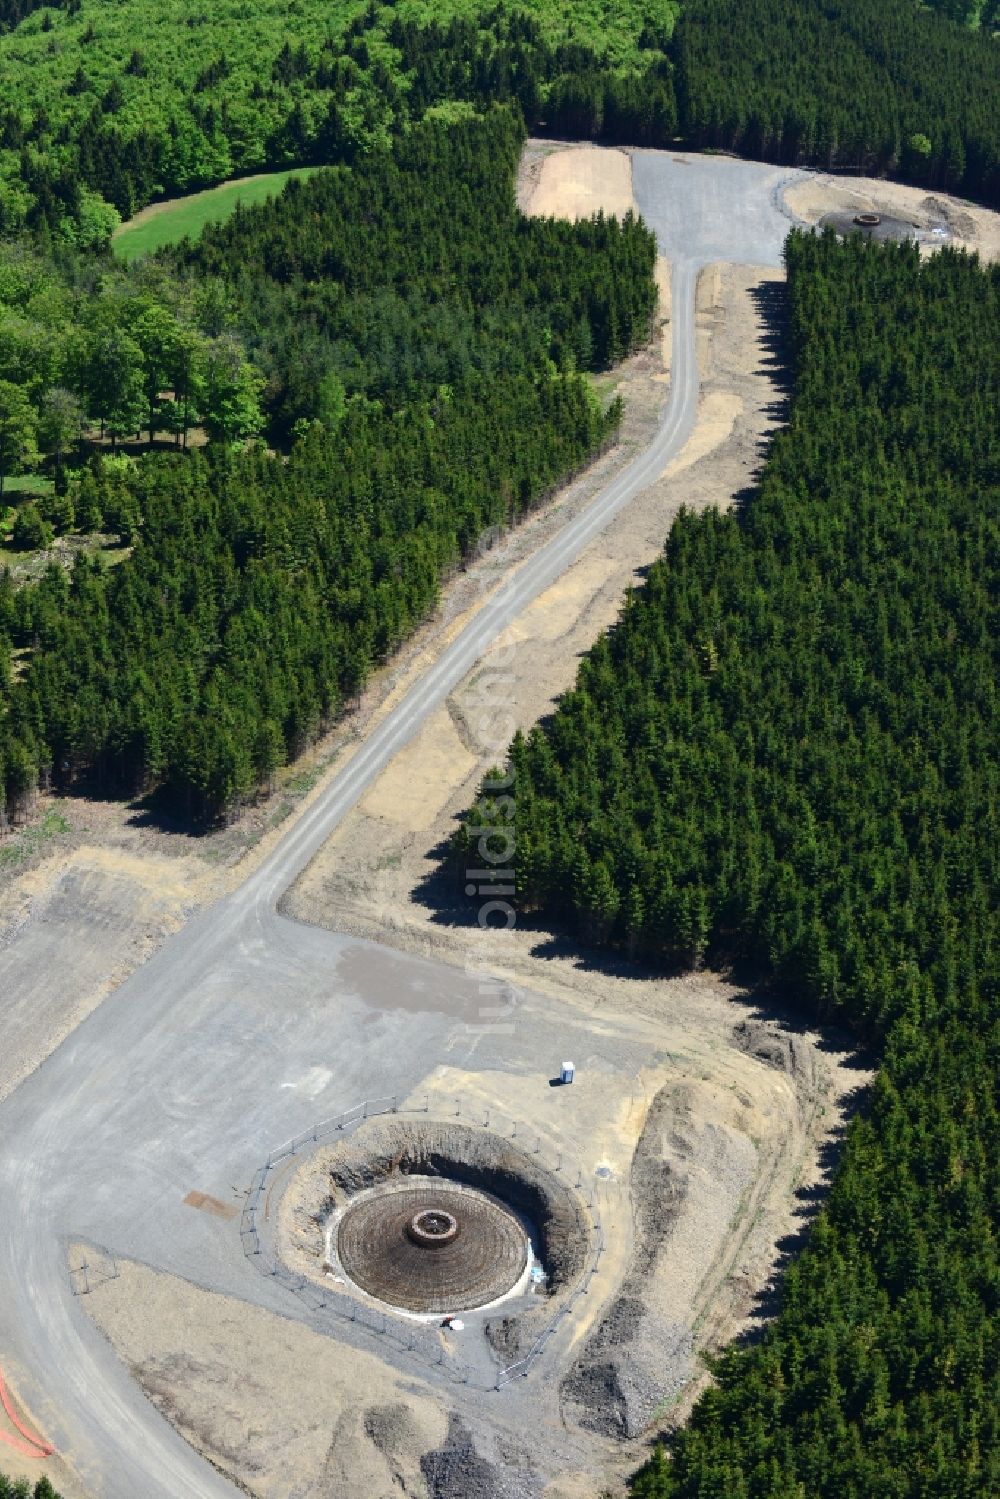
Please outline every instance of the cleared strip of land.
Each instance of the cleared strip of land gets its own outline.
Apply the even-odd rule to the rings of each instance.
[[[670,980],[586,966],[577,951],[519,928],[469,947],[469,929],[433,921],[418,891],[435,844],[468,802],[487,755],[499,759],[515,722],[531,724],[572,679],[579,653],[616,614],[622,589],[659,550],[677,504],[725,504],[750,482],[782,406],[775,352],[784,173],[746,163],[636,153],[634,190],[676,266],[661,314],[689,320],[672,373],[680,389],[700,370],[699,415],[687,448],[649,468],[647,489],[620,506],[600,536],[508,613],[509,702],[487,696],[480,665],[445,693],[449,649],[515,569],[569,529],[627,459],[650,448],[668,380],[661,339],[604,382],[623,387],[628,413],[622,444],[448,587],[440,610],[365,696],[360,711],[314,754],[317,768],[339,741],[342,759],[292,824],[281,794],[239,826],[198,842],[157,832],[116,809],[64,800],[75,826],[146,858],[171,856],[180,888],[169,907],[131,894],[137,875],[116,862],[101,882],[87,878],[94,850],[13,913],[7,948],[30,962],[42,922],[61,924],[64,1003],[74,986],[70,963],[86,941],[139,961],[116,927],[157,940],[184,905],[242,886],[100,1009],[5,1105],[7,1195],[19,1204],[6,1254],[37,1295],[3,1314],[0,1336],[22,1355],[10,1371],[45,1431],[98,1474],[88,1493],[221,1492],[221,1480],[166,1431],[84,1320],[88,1310],[177,1430],[253,1493],[281,1492],[290,1448],[304,1492],[325,1493],[348,1473],[374,1496],[433,1463],[493,1462],[502,1438],[504,1474],[562,1470],[547,1492],[562,1499],[593,1493],[639,1461],[652,1398],[677,1421],[697,1384],[695,1349],[724,1340],[756,1313],[782,1236],[802,1227],[798,1187],[813,1201],[823,1180],[816,1145],[841,1126],[849,1091],[866,1077],[710,973]],[[333,1442],[309,1430],[311,1406],[275,1387],[294,1364],[299,1385],[324,1388],[330,1349],[241,1257],[219,1212],[192,1211],[191,1202],[235,1203],[266,1148],[344,1105],[390,1086],[426,1107],[454,1108],[550,1135],[571,1174],[600,1193],[607,1252],[582,1314],[548,1356],[569,1378],[518,1382],[503,1398],[433,1381],[347,1332],[337,1354],[361,1368],[358,1404],[331,1385]],[[132,1263],[81,1302],[68,1297],[62,1243],[89,1234]],[[275,917],[269,905],[322,838],[348,774],[360,797],[285,902],[308,926]],[[617,1364],[640,1374],[611,1406],[601,1381],[611,1344]],[[482,971],[509,979],[510,1011],[483,1007]],[[581,1069],[573,1090],[549,1090],[548,1077],[566,1055]],[[399,1389],[419,1392],[418,1427],[398,1430]],[[632,1213],[635,1202],[671,1205],[660,1223]],[[250,1326],[258,1362],[246,1374],[239,1354]],[[426,709],[426,723],[406,724],[408,700]],[[641,1273],[644,1317],[627,1308]],[[380,729],[394,714],[400,729],[393,748]],[[49,1050],[63,1009],[43,1023]],[[7,970],[30,994],[23,962]],[[378,946],[343,937],[344,929],[376,937]],[[104,926],[81,916],[110,905]],[[445,1406],[461,1418],[443,1437]],[[594,1424],[612,1409],[617,1433]],[[475,636],[488,668],[489,633]]]
[[[196,239],[208,224],[223,222],[230,217],[238,205],[251,206],[279,195],[290,179],[309,176],[317,168],[298,168],[237,179],[187,196],[150,205],[120,226],[113,236],[112,247],[116,258],[127,262],[188,238]]]

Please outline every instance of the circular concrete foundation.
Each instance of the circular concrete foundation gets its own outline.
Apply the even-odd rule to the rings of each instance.
[[[393,1182],[361,1194],[347,1204],[336,1226],[336,1254],[345,1275],[361,1289],[383,1303],[416,1313],[431,1314],[475,1309],[500,1299],[517,1287],[529,1265],[531,1249],[527,1228],[509,1207],[482,1190],[444,1179],[410,1177],[403,1183]]]
[[[408,1227],[407,1232],[410,1238],[418,1247],[436,1249],[452,1242],[458,1236],[458,1219],[438,1206],[422,1209],[415,1214]]]
[[[375,1301],[382,1311],[427,1320],[444,1313],[485,1312],[502,1301],[504,1324],[529,1314],[538,1297],[550,1301],[565,1294],[583,1270],[593,1225],[577,1190],[543,1161],[538,1137],[534,1152],[525,1151],[515,1139],[449,1119],[409,1118],[392,1115],[365,1120],[352,1134],[314,1152],[284,1186],[279,1211],[278,1253],[299,1273],[329,1289],[343,1283]]]
[[[880,241],[895,241],[919,239],[922,233],[913,223],[878,211],[865,211],[852,214],[848,212],[829,213],[820,220],[820,228],[831,228],[842,238],[855,234]]]

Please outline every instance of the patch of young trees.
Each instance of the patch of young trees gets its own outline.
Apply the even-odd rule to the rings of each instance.
[[[787,248],[794,399],[789,426],[776,437],[758,492],[741,512],[682,514],[646,584],[627,599],[617,626],[595,644],[550,723],[516,739],[509,755],[515,795],[495,798],[488,784],[454,851],[461,871],[490,823],[514,837],[519,902],[592,943],[663,965],[742,964],[767,975],[808,1014],[848,1023],[885,1052],[866,1117],[852,1125],[829,1201],[782,1284],[781,1310],[756,1349],[726,1353],[688,1428],[634,1482],[642,1499],[770,1499],[776,1495],[987,1495],[1000,1486],[1000,1113],[996,1083],[1000,1072],[1000,697],[1000,269],[950,251],[922,263],[916,248],[793,234]]]
[[[482,120],[426,123],[395,153],[311,180],[277,203],[241,213],[174,261],[178,278],[194,274],[208,304],[225,305],[268,375],[267,408],[295,432],[288,461],[221,441],[198,453],[101,460],[70,489],[82,525],[119,534],[134,550],[113,572],[81,555],[69,576],[54,563],[38,584],[17,589],[0,574],[0,670],[6,665],[0,750],[9,816],[20,815],[40,775],[63,785],[84,774],[121,793],[157,787],[193,816],[214,817],[235,809],[315,736],[434,604],[441,579],[491,526],[507,527],[614,435],[621,408],[600,409],[582,370],[601,367],[647,337],[656,297],[654,238],[632,218],[569,225],[523,219],[512,186],[524,134],[509,112],[498,110]],[[139,348],[168,346],[174,325],[144,310],[128,335]],[[29,652],[12,682],[12,649]],[[137,411],[160,381],[136,388]]]

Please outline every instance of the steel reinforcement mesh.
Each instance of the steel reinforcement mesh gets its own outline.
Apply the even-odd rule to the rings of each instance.
[[[517,1284],[527,1265],[530,1248],[528,1234],[517,1216],[495,1199],[473,1188],[436,1179],[378,1189],[347,1205],[337,1228],[336,1249],[343,1271],[357,1286],[384,1303],[420,1313],[454,1312],[483,1306],[505,1295]],[[428,1223],[427,1214],[441,1213],[454,1220],[456,1231],[431,1242],[419,1230],[420,1223]]]

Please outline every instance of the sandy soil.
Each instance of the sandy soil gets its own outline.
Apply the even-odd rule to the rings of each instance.
[[[0,1054],[0,1099],[13,1090],[111,991],[171,933],[177,930],[211,884],[205,866],[192,858],[170,860],[147,853],[140,856],[115,847],[84,846],[35,866],[0,892],[0,994],[4,995],[3,1020],[4,1045]]]
[[[419,1458],[444,1444],[448,1423],[444,1404],[413,1378],[400,1378],[377,1358],[353,1348],[349,1355],[334,1341],[264,1310],[202,1290],[182,1280],[121,1260],[119,1278],[104,1281],[87,1298],[87,1308],[151,1399],[187,1439],[247,1491],[267,1499],[361,1493],[368,1499],[398,1499],[399,1494],[426,1495]]]
[[[578,146],[535,139],[529,142],[522,164],[518,187],[518,202],[523,211],[537,217],[586,218],[602,210],[606,214],[621,217],[634,208],[631,161],[627,152],[588,145]]]
[[[1000,214],[949,195],[871,178],[850,178],[816,173],[795,184],[785,192],[785,202],[790,210],[807,223],[817,224],[826,214],[840,212],[879,212],[905,220],[922,229],[941,222],[949,227],[951,243],[979,253],[984,260],[1000,260]]]

